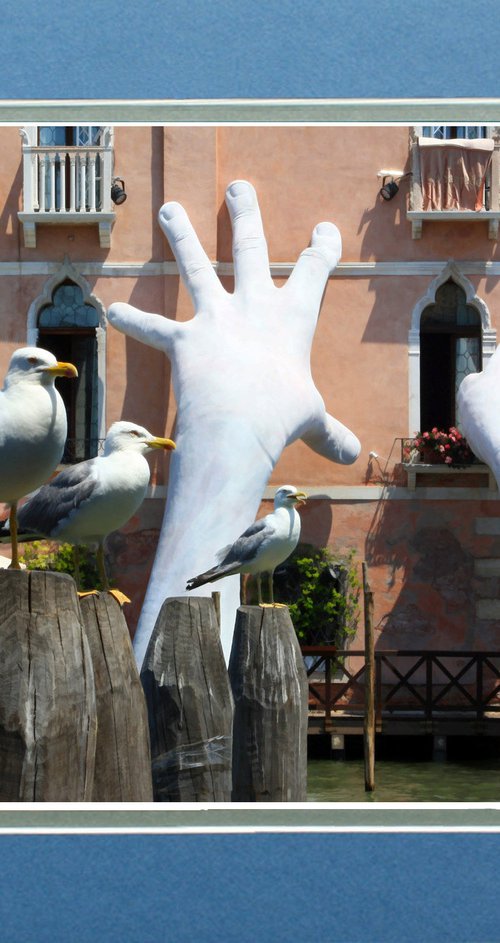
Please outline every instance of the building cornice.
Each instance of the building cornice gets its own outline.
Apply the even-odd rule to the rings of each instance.
[[[415,276],[435,277],[440,275],[449,260],[420,261],[344,262],[338,265],[329,278],[358,278]],[[74,260],[71,265],[84,277],[122,277],[129,278],[171,276],[178,277],[180,272],[175,261],[141,262],[107,262],[85,261],[81,262]],[[59,272],[62,264],[58,261],[0,261],[0,277],[51,276]],[[481,277],[500,277],[500,261],[454,261],[455,269],[463,275]],[[287,278],[295,267],[295,262],[270,262],[271,275],[276,278]],[[234,273],[233,263],[212,261],[215,271],[222,277],[232,277]]]
[[[242,99],[226,99],[142,100],[0,100],[0,122],[7,125],[17,125],[30,123],[47,124],[101,124],[193,125],[225,126],[230,125],[318,126],[359,124],[366,125],[473,124],[500,124],[500,99],[461,98],[444,100],[440,98],[414,99]]]

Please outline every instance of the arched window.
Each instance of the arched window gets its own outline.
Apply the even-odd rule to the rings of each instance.
[[[420,321],[420,417],[422,430],[438,427],[448,429],[451,425],[460,425],[460,418],[457,413],[456,398],[459,386],[466,375],[482,370],[482,342],[481,319],[477,308],[467,303],[465,291],[450,278],[437,289],[434,302],[423,309]]]
[[[58,379],[58,388],[65,403],[68,416],[68,437],[63,462],[68,463],[76,462],[97,455],[99,442],[98,415],[98,376],[97,331],[99,324],[99,314],[95,307],[85,301],[81,287],[67,278],[53,290],[51,301],[40,309],[38,315],[38,345],[54,353],[57,359],[73,363],[78,369],[78,379]]]

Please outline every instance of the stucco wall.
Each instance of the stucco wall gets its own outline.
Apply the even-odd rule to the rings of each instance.
[[[368,562],[375,595],[375,620],[379,645],[394,647],[485,647],[497,644],[500,621],[477,616],[482,598],[497,599],[496,577],[478,576],[478,560],[500,557],[499,538],[477,533],[477,520],[500,517],[498,502],[483,490],[460,497],[460,489],[437,501],[430,488],[411,499],[394,489],[392,500],[379,499],[380,469],[391,488],[404,488],[398,439],[410,434],[408,397],[408,334],[413,310],[437,274],[451,258],[461,267],[490,312],[492,328],[499,329],[500,293],[498,275],[483,266],[500,261],[498,242],[488,239],[487,223],[424,223],[422,238],[415,241],[405,213],[410,179],[401,180],[400,192],[390,203],[380,200],[377,172],[385,167],[410,170],[409,127],[360,127],[281,128],[237,127],[116,127],[114,173],[125,180],[128,201],[117,208],[110,249],[100,248],[96,226],[37,226],[37,248],[25,249],[17,212],[22,204],[22,155],[19,128],[0,128],[0,373],[4,374],[11,352],[26,342],[27,311],[66,258],[78,269],[103,306],[119,300],[180,320],[192,317],[191,302],[177,275],[163,271],[174,257],[157,224],[157,211],[166,199],[184,204],[211,260],[231,263],[231,232],[223,194],[229,181],[247,178],[257,187],[272,262],[292,264],[308,243],[313,227],[324,218],[338,224],[343,240],[342,262],[326,289],[312,353],[312,372],[329,410],[355,431],[362,443],[362,455],[353,467],[334,466],[297,442],[284,452],[269,484],[289,483],[325,490],[326,498],[311,500],[303,512],[303,539],[341,549],[356,548],[358,561]],[[106,342],[106,424],[123,417],[139,421],[158,434],[173,433],[176,407],[169,386],[169,365],[164,357],[108,328]],[[128,616],[133,631],[147,580],[161,519],[163,491],[158,499],[148,499],[136,517],[109,544],[115,570],[134,598]],[[168,466],[162,461],[154,467],[154,482],[166,484]],[[380,465],[369,465],[369,451],[378,453]],[[233,281],[226,274],[224,284],[231,291]],[[356,488],[364,488],[366,500],[360,500]]]

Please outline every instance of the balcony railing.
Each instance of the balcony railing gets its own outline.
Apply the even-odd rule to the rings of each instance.
[[[112,210],[111,193],[113,150],[110,143],[99,146],[34,146],[24,134],[23,153],[23,210],[18,215],[23,225],[25,246],[36,247],[36,224],[98,224],[100,245],[109,248],[112,225],[116,216]]]
[[[500,213],[500,138],[496,129],[489,142],[492,146],[491,159],[487,169],[483,187],[481,205],[477,205],[473,208],[456,206],[452,208],[442,207],[427,208],[424,200],[425,180],[425,172],[422,167],[421,142],[414,132],[411,148],[411,179],[410,196],[407,217],[412,222],[412,235],[415,240],[421,238],[423,221],[439,222],[484,221],[488,223],[488,235],[490,239],[497,240],[499,235]],[[425,144],[429,146],[462,146],[471,150],[487,143],[484,139],[477,141],[435,141],[425,138]],[[444,169],[441,184],[446,191],[445,177],[448,184],[450,171]],[[456,178],[457,186],[460,191],[460,180]]]

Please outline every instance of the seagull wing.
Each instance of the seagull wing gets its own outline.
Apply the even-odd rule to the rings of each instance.
[[[233,544],[222,549],[218,555],[219,561],[218,565],[188,581],[186,589],[190,590],[209,582],[215,581],[224,577],[241,572],[245,565],[255,558],[264,542],[273,535],[274,531],[265,518],[253,523]]]
[[[95,491],[96,481],[93,473],[94,461],[90,459],[64,470],[48,483],[36,491],[18,511],[18,525],[20,531],[35,532],[47,537],[56,537],[59,527],[68,521],[73,513],[87,501]]]
[[[239,538],[231,545],[225,548],[226,552],[224,556],[220,560],[220,566],[237,563],[243,564],[254,559],[264,541],[274,533],[273,529],[265,518],[263,518],[249,526]]]

